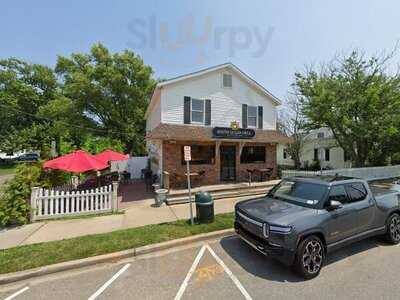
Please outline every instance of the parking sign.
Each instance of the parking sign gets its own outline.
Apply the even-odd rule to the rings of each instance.
[[[187,161],[191,161],[191,147],[189,146],[184,146],[184,160]]]

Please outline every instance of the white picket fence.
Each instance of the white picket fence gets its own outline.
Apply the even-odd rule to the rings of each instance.
[[[297,176],[303,176],[328,175],[333,175],[337,174],[339,175],[360,178],[371,181],[372,180],[377,180],[395,178],[400,177],[400,165],[393,165],[395,166],[374,167],[358,168],[336,169],[332,170],[312,171],[285,170],[282,171],[282,178]]]
[[[118,209],[118,202],[117,195],[118,183],[113,181],[113,184],[89,190],[67,192],[56,190],[46,189],[35,187],[32,190],[30,203],[32,208],[31,219],[32,223],[37,220],[59,218],[67,216],[81,215],[117,211]]]

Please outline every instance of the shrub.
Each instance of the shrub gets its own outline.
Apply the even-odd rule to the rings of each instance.
[[[16,168],[16,172],[14,178],[8,181],[2,188],[0,199],[0,225],[5,226],[15,224],[24,224],[28,223],[31,209],[29,203],[32,186],[47,187],[61,185],[67,182],[69,178],[69,174],[56,171],[44,171],[42,168],[41,163],[33,163],[31,164],[21,164]]]

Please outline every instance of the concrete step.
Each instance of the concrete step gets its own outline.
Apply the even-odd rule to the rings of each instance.
[[[248,196],[262,196],[266,194],[272,187],[272,185],[263,187],[247,188],[235,189],[219,191],[209,191],[214,200],[239,197]],[[178,204],[188,203],[189,199],[188,198],[188,194],[187,194],[176,196],[177,195],[168,196],[166,201],[167,205],[171,205]],[[192,196],[194,198],[194,192]]]

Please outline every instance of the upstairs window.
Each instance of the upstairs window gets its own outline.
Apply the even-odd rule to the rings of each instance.
[[[324,138],[324,132],[321,132],[317,133],[317,138],[320,139]]]
[[[243,147],[240,159],[241,164],[252,163],[265,163],[266,159],[266,153],[265,146],[247,146]]]
[[[204,100],[192,98],[191,105],[191,119],[192,123],[199,123],[204,124]]]
[[[226,88],[232,88],[232,75],[228,74],[223,74],[223,87]]]
[[[257,127],[257,107],[255,106],[248,106],[248,115],[247,120],[248,118],[247,126],[250,127]]]

